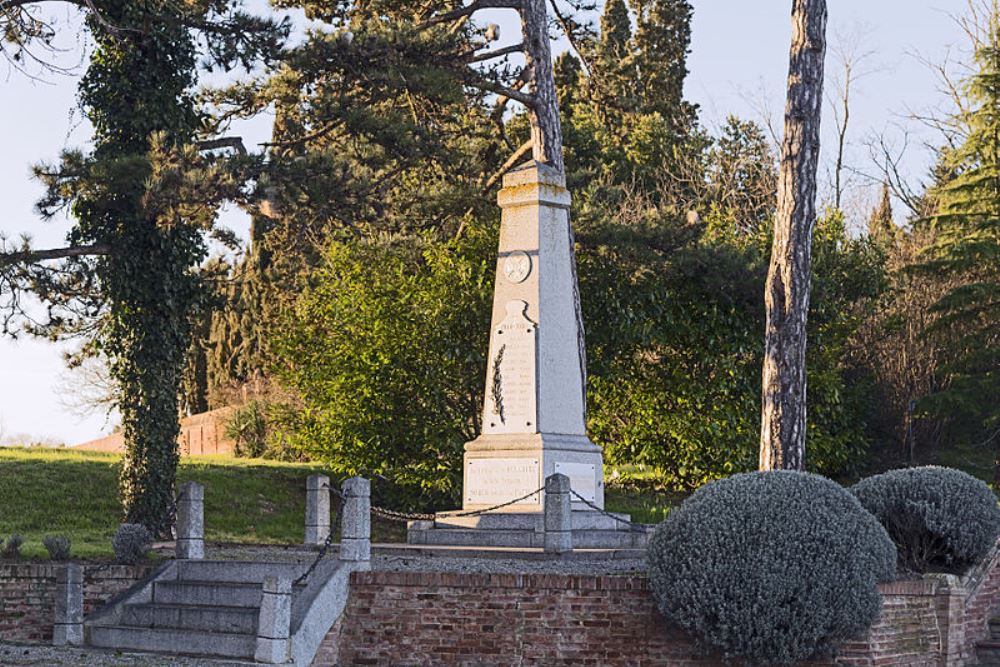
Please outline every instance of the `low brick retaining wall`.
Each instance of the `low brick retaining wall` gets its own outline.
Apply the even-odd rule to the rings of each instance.
[[[685,634],[667,624],[655,609],[645,576],[514,575],[384,572],[354,572],[349,601],[343,617],[328,634],[314,664],[318,667],[389,666],[540,666],[719,667],[725,664],[717,657],[701,655]],[[882,617],[866,638],[846,643],[836,658],[812,662],[810,666],[857,666],[955,667],[974,664],[975,643],[987,635],[987,622],[1000,603],[1000,576],[995,557],[967,578],[943,577],[882,585],[884,604]]]
[[[54,563],[29,563],[0,562],[0,639],[10,641],[51,642],[54,613],[54,600],[57,571],[62,565]],[[114,565],[100,570],[98,565],[85,565],[84,570],[84,604],[85,614],[102,605],[115,595],[151,573],[153,567],[149,565],[131,566]]]

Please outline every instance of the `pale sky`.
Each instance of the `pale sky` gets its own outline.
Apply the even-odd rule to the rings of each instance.
[[[874,133],[886,131],[899,140],[901,123],[913,132],[905,164],[914,179],[921,177],[929,160],[920,143],[934,141],[933,134],[905,120],[908,113],[948,108],[932,71],[919,61],[942,62],[948,52],[959,54],[964,46],[962,33],[948,15],[963,10],[965,0],[830,0],[830,51],[827,58],[827,91],[832,92],[832,77],[839,69],[836,48],[856,43],[858,53],[872,52],[861,68],[870,72],[853,86],[848,164],[860,172],[872,172],[864,141]],[[780,132],[790,33],[788,0],[693,0],[695,10],[686,97],[700,105],[702,122],[712,130],[730,113],[758,120],[769,112]],[[85,145],[91,131],[75,109],[76,84],[82,68],[67,76],[46,75],[38,82],[0,65],[0,201],[4,201],[0,229],[10,237],[29,232],[37,247],[59,246],[67,230],[66,222],[40,223],[32,209],[42,190],[29,176],[32,163],[55,160],[62,149]],[[0,441],[18,436],[75,444],[109,432],[116,422],[101,415],[81,418],[70,413],[59,398],[67,379],[62,358],[66,345],[22,338],[18,340],[0,339]],[[68,67],[82,63],[82,36],[63,34],[61,64]],[[858,176],[845,200],[848,208],[861,212],[873,193]],[[833,125],[830,107],[824,108],[824,163],[829,165]],[[263,120],[241,130],[250,144],[267,139],[267,121]],[[235,228],[241,226],[240,215],[231,213],[226,217]],[[62,9],[59,16],[73,15],[69,9]],[[821,166],[821,184],[827,178]]]

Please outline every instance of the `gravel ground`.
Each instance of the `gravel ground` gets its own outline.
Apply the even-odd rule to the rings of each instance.
[[[102,650],[19,644],[0,641],[0,666],[76,667],[241,667],[251,663],[201,659],[172,656],[158,656],[115,652]]]
[[[402,556],[377,556],[373,559],[372,566],[374,570],[402,571],[428,571],[482,573],[515,573],[528,574],[545,573],[574,574],[620,574],[643,573],[647,570],[645,560],[632,558],[624,559],[550,560],[521,560],[517,559]]]

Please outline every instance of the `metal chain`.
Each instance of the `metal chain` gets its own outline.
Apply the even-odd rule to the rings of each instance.
[[[627,525],[631,532],[645,532],[645,530],[635,523],[620,518],[596,505],[582,496],[577,492],[571,488],[570,489],[571,494],[577,498],[582,503],[594,510],[614,520],[619,523]]]
[[[457,513],[448,515],[448,518],[455,517],[466,517],[477,516],[498,510],[524,501],[537,494],[544,492],[545,485],[536,490],[523,496],[504,503],[483,509]]]
[[[327,537],[314,560],[304,573],[297,578],[292,583],[293,586],[297,586],[306,580],[312,573],[326,555],[330,548],[339,525],[342,514],[343,505],[341,504],[338,508],[331,522],[329,532]]]
[[[394,521],[411,521],[418,520],[431,521],[436,519],[436,514],[420,513],[408,513],[372,505],[370,509],[372,514],[381,518]],[[521,502],[539,493],[544,492],[544,485],[538,489],[522,496],[506,502],[487,508],[451,514],[447,517],[466,517],[477,516],[498,510]],[[343,501],[346,499],[340,490],[327,485],[327,487]]]

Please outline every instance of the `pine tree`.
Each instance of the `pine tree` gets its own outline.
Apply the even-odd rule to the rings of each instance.
[[[883,183],[879,203],[873,210],[868,221],[868,237],[877,243],[884,244],[890,243],[895,239],[898,229],[893,220],[893,213],[891,201],[891,193],[888,183]]]
[[[683,93],[684,81],[688,73],[687,58],[690,49],[693,8],[688,0],[635,0],[634,10],[637,16],[637,28],[634,38],[638,75],[637,82],[641,97],[639,110],[645,114],[658,113],[668,122],[675,136],[683,136],[692,128],[696,118],[697,107],[684,100]]]
[[[1000,12],[995,1],[989,19],[987,37],[976,51],[975,60],[978,70],[966,82],[967,110],[954,119],[964,128],[965,140],[958,146],[942,154],[943,168],[953,176],[934,191],[931,199],[937,208],[927,221],[937,232],[935,242],[926,252],[929,259],[918,268],[925,272],[958,279],[959,284],[938,301],[934,309],[938,316],[930,332],[946,340],[948,377],[943,388],[925,403],[928,408],[958,421],[965,420],[974,427],[959,436],[996,441],[1000,424],[1000,410],[995,399],[1000,393]]]

